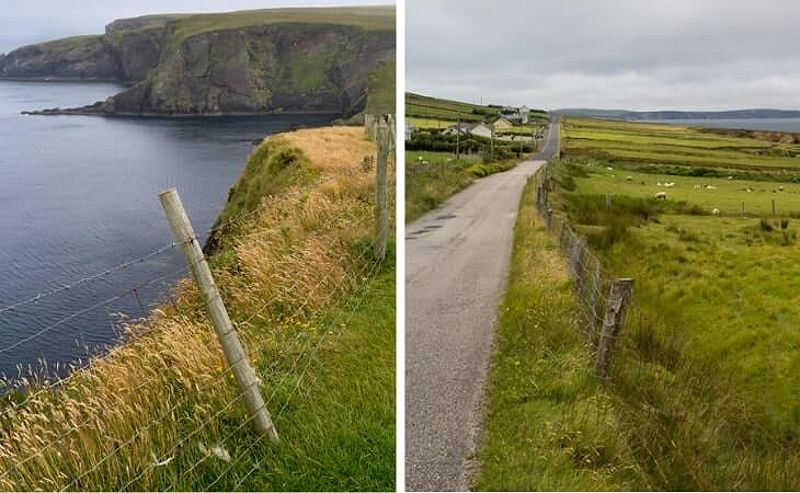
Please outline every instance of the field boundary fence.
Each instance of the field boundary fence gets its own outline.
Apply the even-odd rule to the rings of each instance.
[[[544,165],[534,176],[536,200],[536,208],[545,223],[548,234],[555,237],[560,251],[566,260],[575,300],[575,314],[578,326],[585,340],[585,345],[594,355],[594,369],[598,377],[606,384],[610,382],[611,366],[616,345],[624,325],[627,312],[632,300],[634,280],[630,278],[621,278],[611,275],[603,269],[601,261],[588,246],[586,237],[576,232],[564,215],[556,214],[550,201],[550,194],[554,189],[554,182],[550,168]]]
[[[0,317],[18,312],[47,298],[56,297],[84,285],[104,280],[118,272],[124,271],[179,248],[184,251],[185,265],[82,308],[0,349],[0,354],[38,339],[88,311],[105,307],[114,301],[129,296],[141,307],[145,318],[132,321],[142,328],[133,335],[137,338],[159,329],[150,325],[148,312],[142,304],[139,293],[144,287],[160,282],[171,283],[189,273],[197,286],[205,307],[205,314],[212,322],[225,363],[222,372],[214,377],[214,382],[225,383],[225,377],[234,377],[238,394],[198,427],[179,440],[171,449],[160,455],[153,455],[153,461],[140,470],[132,468],[127,483],[116,487],[126,490],[151,471],[170,462],[178,448],[215,420],[232,419],[233,407],[247,405],[247,417],[224,440],[246,427],[254,427],[257,438],[246,451],[252,450],[263,440],[278,441],[278,433],[268,409],[284,385],[294,386],[284,403],[277,403],[279,416],[284,412],[310,369],[315,354],[329,334],[336,334],[341,323],[326,328],[317,339],[296,335],[284,350],[290,356],[289,367],[278,381],[263,385],[237,332],[269,310],[269,299],[262,306],[234,319],[229,315],[197,236],[174,188],[161,192],[159,198],[175,239],[153,251],[68,283],[46,289],[34,295],[0,307]],[[346,177],[370,173],[375,179],[374,231],[350,261],[355,271],[345,273],[346,281],[332,287],[335,293],[358,295],[358,305],[347,307],[346,324],[364,300],[366,283],[385,262],[391,224],[389,216],[390,188],[390,164],[396,148],[392,114],[374,118],[375,157],[369,156],[362,162],[340,172],[329,174],[312,184],[317,186]],[[14,399],[4,399],[0,407],[0,437],[8,432],[10,419],[51,391],[57,391],[82,372],[92,370],[92,364],[114,353],[113,349],[107,353],[88,356],[88,364],[75,364],[66,376],[21,379],[16,387],[0,388],[0,399],[6,393],[14,393]],[[58,437],[27,456],[11,461],[0,452],[0,489],[15,487],[20,469],[34,466],[48,450],[63,448],[62,439],[85,428],[93,418],[89,416],[83,421],[65,429]],[[124,454],[125,449],[172,415],[176,408],[183,404],[185,397],[127,439],[119,442],[113,451],[95,462],[87,461],[85,468],[73,477],[66,489],[81,488],[83,478],[98,471],[117,454]],[[255,219],[263,210],[257,207],[216,225],[203,233],[208,237],[220,230]],[[292,310],[291,319],[301,316],[325,280],[314,280],[314,284]],[[134,392],[162,377],[157,371],[153,378],[138,383]],[[261,391],[265,386],[273,391],[266,399]],[[177,304],[169,292],[170,300],[164,300],[164,304]],[[199,385],[190,392],[203,393]],[[224,472],[212,484],[216,484],[223,478]],[[259,461],[248,475],[264,462]],[[198,467],[196,462],[185,474]],[[162,372],[170,370],[166,362]]]

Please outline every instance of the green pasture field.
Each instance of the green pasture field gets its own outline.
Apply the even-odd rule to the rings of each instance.
[[[800,227],[800,186],[787,180],[761,181],[664,173],[663,165],[656,174],[629,170],[628,155],[606,142],[622,142],[633,152],[657,156],[659,163],[683,163],[680,153],[689,150],[706,152],[710,161],[726,162],[735,177],[743,170],[771,168],[774,153],[792,152],[792,146],[753,139],[728,138],[681,127],[635,123],[566,119],[565,159],[552,166],[556,187],[550,197],[557,216],[567,217],[575,229],[584,234],[608,277],[633,277],[634,297],[613,362],[611,384],[604,392],[612,402],[611,418],[623,435],[628,475],[626,487],[644,490],[797,490],[800,486],[800,332],[800,251],[796,240]],[[781,157],[792,167],[800,167],[799,158]],[[668,200],[656,201],[652,194],[664,191]],[[593,150],[603,147],[607,154],[593,158]],[[674,188],[657,187],[657,182],[675,182]],[[605,193],[612,193],[611,206],[605,206]],[[711,215],[712,208],[720,208],[721,217]],[[772,214],[772,199],[776,199],[777,215]],[[747,215],[741,217],[742,201]]]
[[[666,192],[668,201],[684,201],[688,204],[701,206],[706,214],[710,214],[713,209],[719,209],[722,216],[741,216],[743,208],[746,215],[772,215],[772,200],[776,202],[776,211],[778,215],[800,215],[800,184],[717,178],[698,177],[643,173],[615,169],[609,172],[603,165],[588,169],[588,176],[575,178],[580,194],[602,194],[621,195],[629,197],[651,199],[657,192]],[[673,188],[659,187],[657,183],[674,183]],[[707,185],[717,189],[706,189]]]
[[[563,125],[562,148],[567,157],[592,157],[625,164],[654,165],[672,164],[682,166],[701,166],[711,168],[754,170],[769,168],[800,171],[800,146],[792,144],[779,144],[752,138],[731,137],[703,132],[697,129],[667,125],[576,119],[567,119]]]

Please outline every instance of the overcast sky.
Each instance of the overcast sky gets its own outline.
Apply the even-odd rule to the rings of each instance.
[[[800,109],[800,0],[503,0],[407,0],[407,90],[473,102],[480,101],[548,108],[581,107],[636,109],[682,109],[715,110],[751,107]]]
[[[67,36],[83,34],[102,33],[105,25],[116,19],[156,13],[215,12],[236,10],[301,6],[361,5],[394,4],[394,0],[131,0],[127,1],[107,0],[74,0],[67,2],[63,0],[3,0],[0,4],[0,53],[8,52],[21,45]]]

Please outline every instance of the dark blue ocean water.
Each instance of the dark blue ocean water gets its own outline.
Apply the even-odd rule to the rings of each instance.
[[[277,116],[253,118],[187,119],[140,119],[79,116],[21,116],[20,110],[77,106],[103,99],[121,88],[110,84],[4,82],[0,82],[0,308],[83,278],[168,245],[173,240],[158,201],[158,192],[176,186],[197,232],[207,231],[213,224],[252,147],[252,140],[300,125],[310,126],[328,123],[328,116]],[[118,311],[136,318],[164,296],[174,281],[182,275],[183,261],[178,248],[106,277],[0,315],[0,372],[13,375],[17,365],[36,365],[40,358],[52,363],[72,362],[119,340]],[[82,310],[160,277],[164,278],[133,293],[89,311]]]

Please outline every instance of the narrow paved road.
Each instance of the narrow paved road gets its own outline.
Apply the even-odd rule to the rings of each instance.
[[[505,288],[512,247],[512,237],[522,191],[527,180],[555,151],[557,144],[557,121],[546,137],[543,149],[533,160],[522,163],[512,170],[487,177],[454,196],[440,207],[406,227],[406,487],[412,491],[443,491],[467,489],[467,459],[475,451],[480,423],[479,408],[490,358],[497,304]]]

